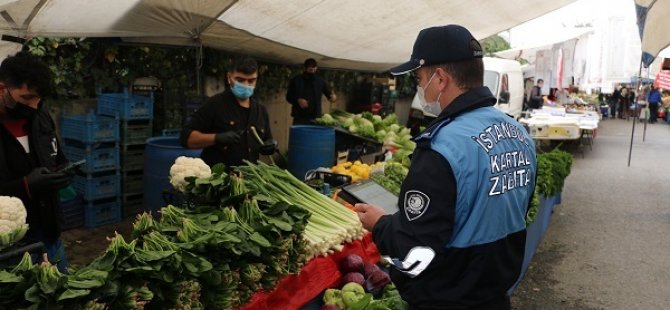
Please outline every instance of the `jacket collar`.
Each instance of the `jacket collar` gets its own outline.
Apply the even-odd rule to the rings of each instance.
[[[426,130],[414,139],[417,140],[424,138],[432,138],[433,133],[450,122],[461,114],[479,108],[493,106],[496,104],[496,99],[490,91],[488,87],[483,86],[469,90],[455,98],[438,116],[438,117],[429,124]]]
[[[448,118],[452,119],[465,112],[483,107],[494,106],[496,102],[496,99],[490,91],[488,87],[482,86],[469,90],[455,98],[452,103],[444,109],[434,121],[436,123]]]

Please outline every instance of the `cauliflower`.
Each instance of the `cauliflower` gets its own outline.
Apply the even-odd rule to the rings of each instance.
[[[26,221],[26,210],[22,202],[19,198],[7,196],[0,196],[0,220],[6,220],[15,223],[20,224],[24,224]]]
[[[202,159],[180,156],[175,161],[170,170],[170,182],[174,188],[181,192],[184,192],[188,183],[185,179],[186,177],[207,178],[211,176],[211,169]]]
[[[17,226],[17,224],[13,222],[8,220],[0,219],[0,234],[3,234],[8,233],[14,230]]]
[[[4,196],[0,196],[0,250],[13,244],[13,243],[22,239],[27,231],[28,227],[26,223],[26,210],[21,200],[15,197]]]

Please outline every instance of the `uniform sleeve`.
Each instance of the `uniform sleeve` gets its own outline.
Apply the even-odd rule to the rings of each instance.
[[[420,152],[415,152],[408,176],[403,183],[398,202],[399,211],[392,215],[383,216],[373,228],[373,238],[381,254],[390,256],[394,258],[404,259],[409,250],[417,246],[428,246],[438,253],[444,250],[450,239],[453,231],[454,225],[456,194],[456,183],[450,164],[437,152],[430,150],[424,150]]]
[[[205,133],[214,133],[212,132],[208,132],[212,130],[214,123],[214,111],[209,107],[212,107],[211,101],[211,97],[203,106],[194,113],[189,122],[185,124],[180,134],[180,142],[183,147],[187,148],[188,139],[192,132],[195,130]]]

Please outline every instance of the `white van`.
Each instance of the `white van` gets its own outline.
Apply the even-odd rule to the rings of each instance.
[[[487,86],[498,100],[495,107],[502,111],[514,119],[520,118],[523,108],[524,86],[523,77],[520,63],[518,61],[498,58],[484,57],[484,86]],[[415,95],[412,104],[407,127],[418,130],[418,126],[424,126],[434,119],[436,116],[423,111],[421,107],[417,96]]]

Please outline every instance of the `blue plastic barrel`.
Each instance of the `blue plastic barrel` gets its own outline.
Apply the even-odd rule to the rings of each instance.
[[[335,162],[335,132],[333,128],[317,126],[298,125],[290,127],[288,161],[288,169],[293,175],[302,180],[308,171],[320,167],[331,167]]]
[[[177,157],[181,156],[194,157],[199,157],[202,149],[187,149],[182,147],[179,141],[179,137],[169,136],[164,137],[154,137],[147,139],[144,156],[144,175],[143,179],[144,195],[143,202],[145,210],[154,212],[165,206],[164,192],[167,190],[172,190],[172,186],[169,181],[169,175],[170,169]]]

